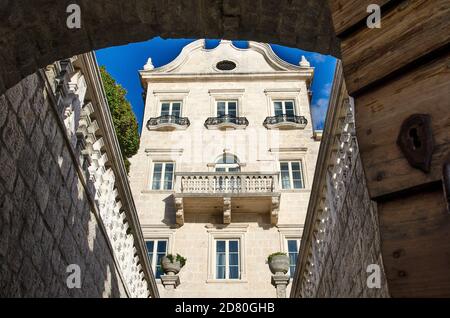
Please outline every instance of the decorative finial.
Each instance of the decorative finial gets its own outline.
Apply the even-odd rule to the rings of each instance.
[[[147,62],[144,66],[144,70],[152,70],[154,69],[154,65],[152,63],[152,59],[150,58],[148,58]]]
[[[299,63],[300,66],[303,67],[310,67],[310,63],[309,62],[305,57],[306,56],[302,55],[301,60]]]

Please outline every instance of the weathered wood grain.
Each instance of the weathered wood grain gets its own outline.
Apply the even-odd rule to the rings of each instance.
[[[380,29],[363,28],[357,33],[343,40],[341,45],[345,78],[348,90],[350,95],[370,84],[386,76],[417,59],[445,45],[450,42],[450,1],[446,0],[413,0],[405,2],[386,14],[382,16]]]
[[[450,297],[450,216],[447,211],[442,191],[438,190],[378,204],[382,253],[385,271],[389,286],[389,291],[392,297]]]
[[[403,190],[441,179],[442,165],[445,155],[450,154],[450,55],[421,67],[384,86],[378,88],[356,98],[356,125],[358,140],[363,161],[370,195],[372,199],[387,194]],[[423,172],[410,166],[396,143],[402,122],[413,113],[431,114],[432,127],[435,146],[432,159],[431,170],[429,174]]]
[[[377,4],[382,6],[390,0],[329,0],[328,2],[331,10],[334,27],[335,31],[338,36],[343,32],[369,15],[367,12],[367,8],[369,4]]]

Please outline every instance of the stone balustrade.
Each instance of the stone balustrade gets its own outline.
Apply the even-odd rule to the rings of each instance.
[[[49,82],[66,128],[66,132],[74,152],[78,155],[79,165],[85,176],[88,189],[91,194],[110,243],[114,258],[129,297],[157,297],[158,294],[153,274],[147,258],[147,254],[135,207],[132,199],[124,166],[108,107],[94,54],[88,53],[71,59],[58,62],[48,66],[45,73]]]
[[[278,174],[268,173],[255,173],[233,172],[224,173],[216,172],[210,173],[176,173],[176,185],[179,186],[178,191],[182,193],[215,194],[227,194],[250,193],[271,193],[277,190],[278,180]]]
[[[223,215],[223,223],[227,224],[231,223],[232,213],[268,213],[272,224],[277,225],[280,201],[278,173],[244,172],[179,172],[175,174],[175,185],[174,202],[176,210],[176,221],[179,226],[184,224],[184,213],[204,211],[206,213],[212,213],[221,208]]]

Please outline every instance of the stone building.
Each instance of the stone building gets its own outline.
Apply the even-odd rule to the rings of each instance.
[[[175,60],[161,68],[154,68],[150,59],[140,73],[145,93],[144,127],[141,135],[140,150],[131,160],[130,182],[149,255],[158,283],[160,294],[164,297],[273,297],[277,295],[266,259],[272,253],[280,251],[289,253],[291,260],[290,274],[293,275],[311,188],[319,145],[319,134],[314,132],[311,118],[309,89],[314,71],[304,56],[298,65],[292,65],[278,58],[268,44],[250,42],[247,49],[236,48],[231,41],[222,40],[215,49],[205,49],[204,40],[197,40],[186,46]],[[160,258],[167,253],[184,255],[188,262],[179,274],[179,285],[174,289],[161,279]]]

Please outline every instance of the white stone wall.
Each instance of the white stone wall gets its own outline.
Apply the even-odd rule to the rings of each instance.
[[[142,73],[144,83],[148,81],[144,119],[139,153],[131,159],[130,182],[145,238],[169,238],[169,253],[180,253],[188,259],[187,264],[180,273],[181,284],[174,292],[168,292],[160,285],[161,297],[276,297],[275,289],[271,284],[271,275],[266,260],[268,255],[281,250],[285,252],[284,235],[300,238],[308,203],[319,144],[313,137],[307,82],[312,78],[312,68],[304,67],[286,66],[272,56],[273,52],[258,44],[247,50],[234,48],[229,42],[224,42],[213,50],[205,50],[194,43],[193,48],[185,51],[173,62],[163,68]],[[279,172],[279,160],[302,160],[304,170],[305,190],[282,190],[281,195],[278,226],[271,225],[269,214],[231,214],[231,224],[223,229],[223,216],[216,214],[202,214],[186,213],[184,226],[175,226],[174,191],[151,191],[152,162],[157,161],[174,161],[176,165],[175,172],[214,172],[212,164],[225,150],[239,157],[242,172]],[[241,255],[245,264],[241,271],[246,273],[240,282],[218,282],[209,280],[211,239],[212,235],[226,232],[239,237],[245,249]],[[150,131],[144,126],[150,117],[159,117],[160,103],[164,100],[183,100],[182,117],[189,117],[190,125],[186,130],[164,131]],[[273,99],[295,99],[296,113],[306,117],[308,124],[304,129],[279,130],[264,128],[263,123],[267,116],[273,116]],[[246,117],[250,123],[246,129],[208,130],[204,125],[206,118],[215,116],[215,103],[216,99],[234,99],[239,101],[238,116]],[[236,70],[226,73],[215,70],[214,65],[222,59],[232,60],[238,65]]]

